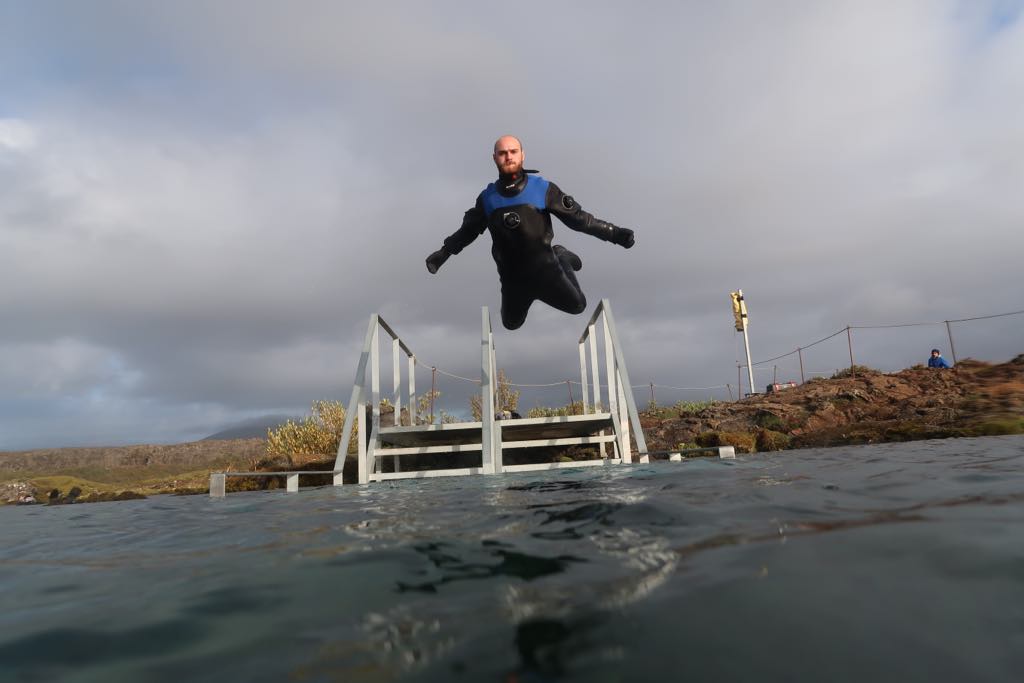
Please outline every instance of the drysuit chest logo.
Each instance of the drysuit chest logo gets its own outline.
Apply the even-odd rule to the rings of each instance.
[[[502,220],[505,227],[511,229],[517,228],[521,223],[521,219],[518,213],[511,211],[503,214]]]

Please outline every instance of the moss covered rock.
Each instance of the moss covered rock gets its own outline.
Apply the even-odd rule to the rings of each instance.
[[[792,439],[786,434],[781,432],[768,429],[762,429],[757,432],[756,439],[756,446],[758,451],[774,451],[783,450],[789,448]]]
[[[701,433],[697,437],[697,442],[700,446],[705,447],[733,446],[737,453],[753,453],[756,449],[756,440],[754,434],[748,432],[732,431],[709,431]]]

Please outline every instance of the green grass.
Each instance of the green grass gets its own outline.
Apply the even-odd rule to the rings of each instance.
[[[660,419],[668,419],[693,415],[715,404],[715,399],[709,399],[704,401],[680,401],[671,406],[661,406],[655,401],[649,402],[644,412],[648,415]]]
[[[836,379],[848,378],[854,375],[861,376],[871,374],[880,374],[880,371],[869,367],[855,364],[855,365],[840,370],[833,374],[831,378]]]
[[[17,481],[31,482],[42,495],[55,488],[66,494],[72,487],[79,487],[85,495],[96,493],[115,493],[128,490],[149,493],[177,488],[208,487],[210,472],[228,469],[249,469],[239,458],[226,458],[209,462],[198,468],[193,464],[190,469],[168,465],[152,465],[141,468],[135,467],[106,468],[95,466],[83,466],[52,471],[30,471],[0,472],[0,482]]]
[[[1024,433],[1024,418],[1008,417],[1009,418],[987,420],[974,426],[970,429],[971,433],[980,436],[1007,435],[1020,434]]]

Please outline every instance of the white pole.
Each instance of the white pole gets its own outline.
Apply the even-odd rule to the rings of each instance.
[[[754,387],[751,356],[747,329],[745,324],[743,332],[744,343],[745,345],[748,374],[748,380],[751,394],[757,393]]]
[[[492,372],[493,365],[490,348],[492,341],[488,307],[482,306],[481,379],[480,395],[481,399],[481,440],[482,458],[481,465],[484,474],[495,474],[494,447],[494,395],[491,385],[494,380]]]
[[[742,291],[740,288],[737,292],[739,298],[741,309],[741,317],[743,328],[743,334],[747,364],[748,374],[748,380],[751,394],[757,393],[754,384],[751,355],[750,350],[748,332],[748,317]]]

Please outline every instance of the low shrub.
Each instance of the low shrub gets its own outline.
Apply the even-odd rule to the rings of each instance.
[[[754,434],[747,432],[717,431],[710,431],[699,434],[696,439],[699,446],[704,447],[733,446],[737,453],[752,453],[756,451],[756,440]]]
[[[788,431],[788,427],[785,421],[779,416],[773,413],[766,411],[760,411],[754,418],[755,423],[764,429],[779,432]]]
[[[790,446],[791,439],[787,434],[769,429],[762,429],[757,432],[756,441],[756,446],[758,451],[773,451],[784,450]]]
[[[290,463],[293,455],[323,455],[336,453],[343,429],[345,418],[345,409],[340,402],[323,400],[312,403],[312,414],[297,422],[289,420],[276,429],[268,430],[266,454],[272,459],[283,456]],[[350,452],[357,447],[357,423],[354,423],[349,445]]]
[[[504,370],[498,370],[496,380],[496,402],[497,410],[517,411],[521,392],[513,388]],[[481,393],[477,392],[470,396],[469,403],[471,414],[473,421],[482,421]]]
[[[695,414],[711,406],[715,403],[715,399],[710,399],[703,401],[680,401],[670,406],[661,406],[655,401],[649,401],[644,412],[649,416],[659,419],[670,419]]]
[[[880,371],[866,366],[853,364],[855,365],[839,370],[832,375],[832,379],[841,379],[853,376],[875,375],[880,374]]]
[[[532,418],[577,415],[584,415],[582,402],[574,402],[569,405],[558,407],[536,406],[528,411],[526,417]]]

